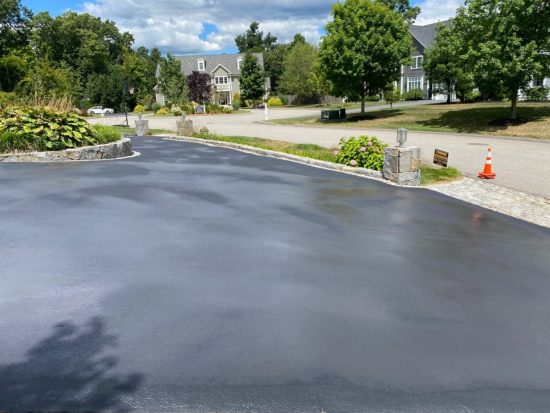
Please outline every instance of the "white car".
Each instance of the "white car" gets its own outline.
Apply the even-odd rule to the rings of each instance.
[[[88,114],[94,114],[99,115],[112,114],[114,113],[114,109],[110,108],[106,108],[102,106],[97,106],[89,109],[88,110]]]

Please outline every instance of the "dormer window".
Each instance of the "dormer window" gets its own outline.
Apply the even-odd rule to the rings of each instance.
[[[238,70],[240,71],[241,69],[243,59],[241,58],[240,57],[237,61]]]
[[[202,72],[205,71],[205,64],[204,60],[198,60],[198,71]]]

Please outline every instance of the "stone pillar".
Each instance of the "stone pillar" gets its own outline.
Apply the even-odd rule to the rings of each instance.
[[[384,159],[383,178],[389,180],[403,186],[420,186],[420,147],[389,147],[384,150]]]
[[[144,120],[140,119],[135,121],[136,129],[136,135],[139,136],[144,136],[148,135],[149,131],[149,125],[148,120]]]
[[[178,120],[177,123],[177,135],[180,136],[185,136],[190,137],[193,135],[194,131],[193,121],[190,119],[186,119],[184,120]]]

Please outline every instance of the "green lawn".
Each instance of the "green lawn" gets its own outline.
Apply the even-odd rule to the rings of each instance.
[[[135,131],[136,132],[134,127],[116,126],[112,126],[112,128],[123,135],[127,135],[131,136],[135,135]],[[170,130],[162,129],[149,129],[149,134],[151,135],[155,135],[174,134],[175,132]]]
[[[348,116],[347,120],[322,121],[317,117],[312,117],[276,120],[272,123],[326,127],[389,129],[405,128],[418,131],[452,132],[504,136],[510,136],[529,137],[543,139],[550,139],[550,102],[544,103],[529,103],[519,102],[518,107],[518,115],[519,121],[514,123],[507,122],[510,104],[505,102],[490,102],[486,103],[462,104],[445,104],[423,105],[380,110],[367,113],[361,116],[353,114]]]
[[[448,168],[437,168],[429,166],[421,165],[421,185],[428,185],[436,183],[440,183],[449,182],[462,178],[462,174],[455,168],[450,167]]]
[[[340,108],[353,109],[359,109],[361,106],[360,102],[348,102],[350,103],[338,104],[312,104],[298,105],[274,106],[270,106],[269,109],[317,109],[336,109]],[[385,101],[381,100],[382,101],[370,102],[365,102],[365,107],[374,106],[380,106],[385,104]]]

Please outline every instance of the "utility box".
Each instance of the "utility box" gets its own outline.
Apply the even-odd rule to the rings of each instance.
[[[346,109],[344,108],[339,108],[341,109],[322,110],[321,113],[321,120],[332,120],[345,119],[346,117]]]

